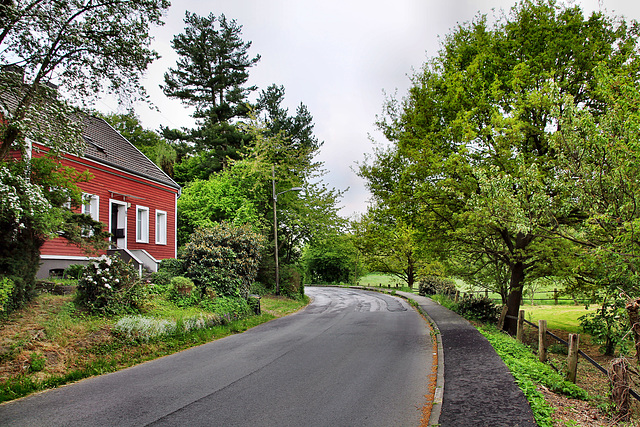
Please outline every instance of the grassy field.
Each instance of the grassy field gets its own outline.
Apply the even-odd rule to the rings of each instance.
[[[406,285],[400,278],[386,274],[376,273],[371,273],[359,279],[358,284],[359,286],[376,287],[389,288],[401,291],[411,292],[413,291],[417,292],[417,285],[416,283],[414,289],[409,289]]]
[[[581,333],[579,317],[596,311],[597,307],[592,305],[587,309],[583,306],[554,305],[534,306],[522,306],[522,308],[525,312],[525,319],[537,324],[539,320],[546,320],[548,328],[565,330],[572,333]]]

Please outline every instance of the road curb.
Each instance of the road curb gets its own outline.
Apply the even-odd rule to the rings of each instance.
[[[378,292],[400,297],[406,300],[410,300],[414,302],[416,308],[419,312],[427,321],[432,331],[431,336],[436,339],[437,349],[437,364],[436,383],[433,401],[431,402],[432,406],[430,414],[428,426],[438,426],[443,403],[444,389],[444,352],[441,334],[439,329],[436,323],[422,306],[415,299],[411,298],[413,295],[407,292],[359,286],[351,286],[350,288],[366,290]]]

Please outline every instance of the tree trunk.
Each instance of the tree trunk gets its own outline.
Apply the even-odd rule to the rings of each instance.
[[[407,279],[408,288],[413,289],[413,288],[415,281],[415,272],[413,259],[411,257],[411,253],[408,257]]]
[[[510,292],[507,301],[507,317],[504,323],[503,330],[514,336],[517,334],[517,319],[521,303],[523,291],[523,283],[525,275],[525,270],[523,262],[516,262],[512,268],[510,283]]]

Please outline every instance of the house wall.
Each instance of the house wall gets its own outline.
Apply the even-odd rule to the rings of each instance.
[[[130,250],[144,249],[157,260],[176,257],[176,203],[178,190],[163,184],[84,158],[68,155],[61,161],[62,165],[72,167],[80,172],[87,170],[93,175],[93,179],[78,184],[82,191],[99,197],[99,220],[105,224],[105,230],[109,232],[110,212],[110,200],[124,203],[126,207],[126,247]],[[46,241],[41,250],[43,264],[38,276],[47,277],[51,268],[63,268],[67,265],[86,262],[87,254],[61,237]],[[149,208],[148,235],[148,243],[136,242],[136,209],[139,205]],[[166,244],[156,244],[156,210],[166,211]],[[34,157],[41,156],[42,152],[34,150]],[[103,251],[95,255],[107,253]]]

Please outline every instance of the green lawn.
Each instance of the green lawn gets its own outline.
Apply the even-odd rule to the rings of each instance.
[[[581,333],[580,323],[578,318],[588,313],[593,312],[598,308],[592,304],[588,310],[582,305],[577,306],[559,305],[547,305],[533,306],[527,305],[520,308],[525,311],[525,319],[537,324],[539,320],[546,320],[548,328],[553,329],[560,329],[575,333]]]
[[[414,289],[410,290],[406,285],[406,283],[399,278],[391,275],[380,273],[370,273],[358,280],[358,285],[362,286],[373,287],[378,287],[389,288],[401,291],[405,291],[408,292],[413,291],[417,292],[417,283],[414,284]]]

